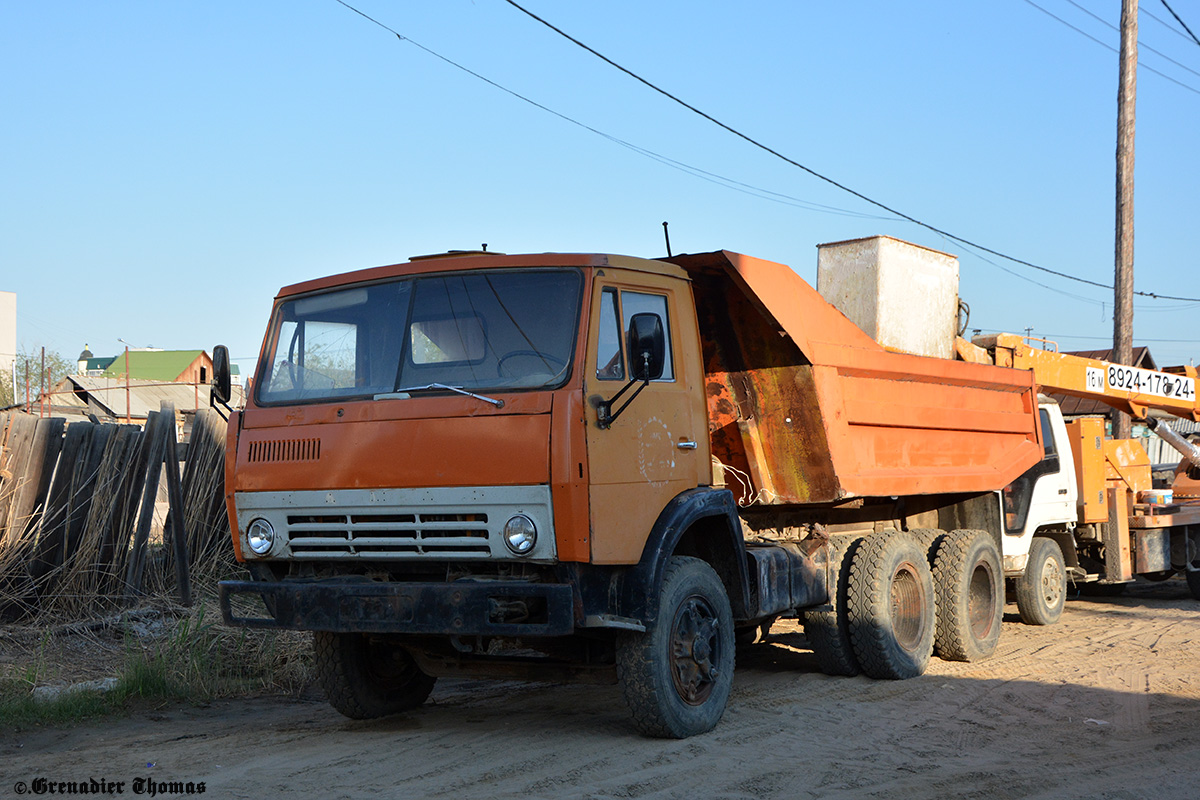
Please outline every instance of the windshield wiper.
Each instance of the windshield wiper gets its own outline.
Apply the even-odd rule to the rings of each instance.
[[[411,393],[415,392],[439,390],[449,391],[480,400],[493,405],[497,408],[501,408],[505,405],[503,400],[488,397],[467,391],[463,388],[439,383],[432,383],[427,385],[403,388],[395,392],[378,394],[374,396],[374,400],[387,399],[407,399],[411,397]]]

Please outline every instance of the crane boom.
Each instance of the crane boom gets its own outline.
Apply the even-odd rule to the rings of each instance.
[[[996,365],[1031,370],[1039,390],[1103,402],[1138,419],[1145,419],[1152,408],[1185,419],[1200,422],[1200,403],[1196,391],[1197,369],[1190,366],[1168,368],[1164,370],[1148,370],[1031,346],[1025,337],[1016,334],[1002,333],[973,339],[975,344],[988,350]]]

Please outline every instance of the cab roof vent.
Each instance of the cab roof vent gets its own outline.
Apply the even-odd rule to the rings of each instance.
[[[414,256],[410,257],[410,262],[448,258],[457,258],[475,256],[488,256],[493,255],[502,256],[507,254],[494,251],[486,251],[486,243],[481,250],[451,250],[441,253]]]

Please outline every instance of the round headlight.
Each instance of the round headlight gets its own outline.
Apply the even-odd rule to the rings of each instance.
[[[536,544],[537,532],[534,522],[528,517],[522,514],[517,514],[508,520],[504,527],[504,540],[506,545],[514,554],[524,556],[532,552]]]
[[[247,529],[247,538],[250,549],[257,555],[266,555],[271,549],[275,540],[275,533],[272,526],[266,519],[256,518],[250,524]]]

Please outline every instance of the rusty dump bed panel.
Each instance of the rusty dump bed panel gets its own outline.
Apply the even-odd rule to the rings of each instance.
[[[667,260],[684,268],[692,278],[701,331],[713,455],[725,464],[750,473],[761,502],[779,504],[834,502],[847,498],[984,492],[1003,488],[1043,456],[1038,438],[1036,393],[1030,372],[887,351],[827,302],[788,266],[727,252],[680,255]]]

